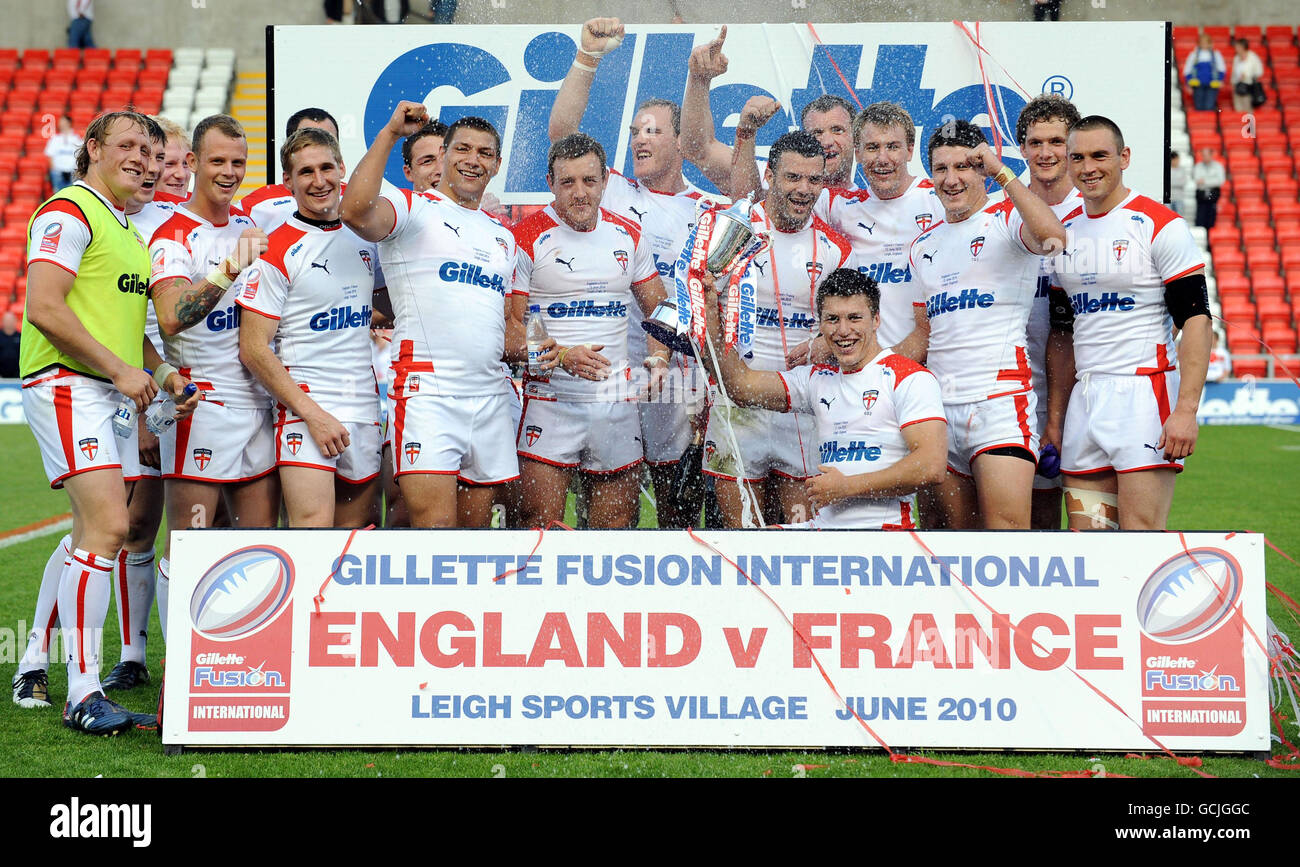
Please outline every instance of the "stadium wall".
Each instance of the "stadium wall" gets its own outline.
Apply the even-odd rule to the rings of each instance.
[[[144,46],[227,46],[236,48],[242,65],[263,58],[265,24],[324,24],[320,0],[286,0],[276,3],[272,14],[264,0],[134,0],[129,4],[100,4],[94,26],[95,41],[103,47]],[[893,0],[733,0],[726,14],[733,22],[946,21],[958,16],[966,20],[1031,20],[1030,0],[912,0],[903,4]],[[716,5],[698,0],[669,0],[653,5],[627,0],[459,0],[456,23],[469,24],[577,23],[601,15],[617,15],[632,22],[667,23],[677,12],[688,22],[713,21],[720,17]],[[1224,3],[1213,0],[1162,0],[1156,3],[1127,0],[1064,0],[1062,20],[1170,20],[1177,24],[1213,25],[1295,23],[1298,17],[1293,0],[1263,0]],[[64,3],[34,3],[29,0],[0,0],[5,27],[4,44],[16,47],[51,47],[64,44],[67,22]],[[423,9],[422,0],[413,0],[412,8]]]

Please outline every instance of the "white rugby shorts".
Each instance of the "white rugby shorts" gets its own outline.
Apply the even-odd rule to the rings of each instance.
[[[392,399],[391,407],[392,455],[395,477],[413,473],[456,475],[461,482],[479,485],[501,484],[519,477],[509,395],[501,393],[476,397],[449,397],[415,393]]]
[[[119,438],[113,433],[112,418],[122,397],[113,385],[66,369],[56,368],[25,378],[22,388],[22,400],[25,417],[37,441],[47,478],[52,488],[61,488],[65,479],[73,475],[100,469],[118,469],[128,482],[139,478],[137,428],[133,420],[130,437]]]
[[[1162,450],[1158,446],[1163,427],[1178,393],[1180,377],[1176,370],[1149,375],[1117,375],[1091,374],[1073,386],[1062,436],[1062,473],[1069,475],[1082,475],[1113,470],[1121,473],[1152,469],[1182,470],[1183,460],[1166,461]]]
[[[1005,395],[974,402],[944,405],[948,428],[949,443],[947,466],[950,471],[966,476],[972,476],[971,464],[978,455],[997,448],[1019,447],[1027,450],[1037,460],[1039,436],[1035,393],[1031,390],[1019,394]]]
[[[330,470],[346,482],[357,484],[369,481],[380,473],[383,443],[381,425],[377,422],[341,422],[349,434],[349,445],[336,457],[325,456],[311,435],[306,421],[296,420],[277,425],[276,448],[276,462],[278,466],[294,466]]]
[[[267,474],[275,468],[275,431],[273,425],[273,411],[269,408],[249,409],[233,408],[214,402],[200,401],[194,413],[180,420],[159,439],[163,479],[182,479],[201,482],[228,483],[251,481]]]
[[[760,481],[772,473],[796,480],[804,480],[818,474],[818,442],[813,415],[799,412],[783,412],[716,404],[710,410],[705,442],[703,472],[721,479],[743,479],[753,482]],[[731,428],[740,451],[738,456],[734,453]]]
[[[603,474],[617,473],[640,464],[644,460],[637,404],[629,402],[571,402],[526,396],[517,439],[517,449],[520,456],[556,466]]]

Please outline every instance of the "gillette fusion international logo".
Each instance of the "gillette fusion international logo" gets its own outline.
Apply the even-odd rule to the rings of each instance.
[[[220,640],[236,638],[250,634],[275,619],[290,598],[293,584],[293,563],[285,552],[272,546],[250,546],[227,555],[211,567],[200,580],[192,597],[190,607],[191,621],[196,631],[208,638]]]
[[[1169,559],[1154,570],[1139,595],[1137,606],[1138,623],[1146,636],[1164,643],[1189,642],[1209,634],[1230,617],[1239,600],[1242,587],[1242,570],[1236,559],[1225,551],[1207,548],[1189,549]]]

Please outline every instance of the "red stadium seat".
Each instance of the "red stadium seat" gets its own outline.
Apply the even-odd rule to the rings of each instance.
[[[1252,276],[1252,285],[1254,300],[1259,303],[1266,299],[1274,298],[1279,299],[1285,297],[1286,292],[1283,278],[1276,273],[1266,273]]]
[[[1291,307],[1282,297],[1265,299],[1257,303],[1257,309],[1260,322],[1266,333],[1270,325],[1276,326],[1280,325],[1290,328],[1291,324]],[[1266,335],[1264,340],[1269,341]]]
[[[50,52],[45,49],[24,49],[21,54],[23,68],[37,68],[44,69],[50,65]]]
[[[126,48],[117,50],[114,56],[113,65],[116,68],[133,68],[138,71],[143,62],[143,53],[140,49]]]
[[[1273,203],[1272,212],[1275,223],[1280,223],[1284,221],[1300,221],[1300,202],[1294,201],[1282,201]]]
[[[1258,378],[1263,378],[1267,376],[1268,361],[1264,359],[1233,359],[1233,375],[1238,378],[1252,376]],[[1230,343],[1230,351],[1234,353],[1252,351],[1248,349],[1232,349]],[[1260,348],[1255,343],[1255,349]]]
[[[101,65],[106,66],[110,63],[111,55],[110,50],[103,48],[90,48],[84,50],[82,54],[83,63],[88,66],[95,65]]]
[[[1289,25],[1268,25],[1264,31],[1265,37],[1270,45],[1270,47],[1280,44],[1293,42],[1294,38],[1294,29]]]
[[[1291,354],[1296,352],[1298,348],[1297,334],[1295,329],[1288,323],[1271,322],[1264,325],[1262,339],[1270,351],[1276,354]]]
[[[1248,299],[1238,296],[1228,296],[1220,299],[1220,307],[1224,318],[1230,321],[1243,322],[1254,322],[1255,316],[1255,304]]]

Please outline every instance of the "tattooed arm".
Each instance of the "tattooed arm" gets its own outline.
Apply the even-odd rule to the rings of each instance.
[[[245,268],[267,250],[267,235],[259,229],[249,228],[242,234],[234,252],[214,271],[196,283],[181,277],[168,278],[150,287],[161,331],[171,337],[203,321],[225,294],[229,285],[220,285],[223,279],[233,282]]]

